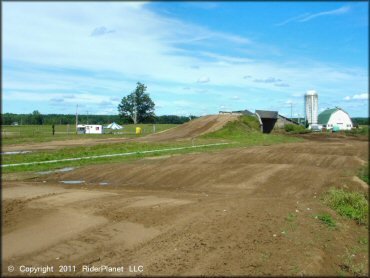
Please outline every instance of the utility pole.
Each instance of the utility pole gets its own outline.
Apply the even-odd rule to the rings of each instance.
[[[76,133],[77,133],[78,119],[78,103],[76,106]]]
[[[87,119],[86,124],[88,124],[88,111],[86,111],[87,113]]]
[[[292,102],[290,103],[291,109],[291,121],[292,119]]]

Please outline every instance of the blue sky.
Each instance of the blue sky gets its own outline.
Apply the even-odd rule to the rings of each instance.
[[[353,116],[368,116],[368,2],[150,2],[29,2],[4,2],[3,7],[3,68],[2,112],[27,113],[38,110],[42,113],[74,113],[78,103],[80,113],[99,114],[117,114],[117,106],[121,98],[134,90],[138,81],[147,85],[149,93],[156,105],[156,114],[199,115],[214,114],[221,110],[228,111],[246,109],[253,111],[257,109],[276,110],[283,115],[290,116],[290,107],[292,103],[294,116],[303,116],[303,95],[308,90],[317,90],[319,97],[319,110],[336,106],[342,107]]]

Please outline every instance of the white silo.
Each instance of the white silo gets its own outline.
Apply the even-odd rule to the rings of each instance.
[[[313,90],[309,90],[305,95],[305,111],[306,119],[309,125],[318,123],[318,94]]]

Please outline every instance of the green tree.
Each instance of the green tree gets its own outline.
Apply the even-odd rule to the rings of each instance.
[[[122,98],[121,102],[118,106],[118,110],[119,114],[123,119],[128,118],[135,124],[145,122],[153,121],[155,116],[154,111],[155,104],[151,99],[149,95],[146,91],[147,87],[142,83],[138,82],[135,91],[128,95]]]
[[[32,124],[41,125],[43,124],[43,117],[41,113],[37,110],[36,110],[32,112],[31,118],[32,120]]]

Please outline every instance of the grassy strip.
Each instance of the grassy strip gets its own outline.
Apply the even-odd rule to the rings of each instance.
[[[354,220],[359,224],[368,226],[368,201],[365,195],[361,193],[357,192],[351,192],[341,189],[331,188],[325,195],[324,193],[323,199],[324,203],[341,215],[350,219]]]
[[[364,166],[359,169],[358,173],[358,177],[368,184],[369,184],[369,171],[368,164]]]
[[[28,143],[43,142],[47,142],[55,140],[66,140],[86,138],[100,139],[101,138],[124,137],[122,138],[131,137],[136,137],[135,132],[135,127],[141,127],[143,135],[154,133],[153,124],[139,124],[137,125],[129,124],[124,126],[123,130],[113,131],[107,130],[107,132],[112,132],[114,133],[102,134],[91,134],[79,135],[75,134],[75,125],[70,125],[68,130],[68,125],[55,125],[55,136],[52,135],[52,125],[33,125],[11,126],[1,126],[2,136],[2,144],[4,145]],[[155,124],[155,132],[159,132],[177,126],[176,124]]]
[[[61,168],[66,167],[75,167],[87,165],[102,164],[121,162],[128,162],[147,157],[152,157],[169,155],[180,154],[195,153],[206,152],[210,152],[222,150],[231,146],[229,145],[221,145],[205,147],[189,148],[192,146],[188,144],[188,149],[171,150],[154,153],[142,153],[138,152],[128,156],[102,157],[94,159],[88,160],[65,161],[49,164],[44,164],[26,165],[2,168],[3,173],[25,172],[32,171],[43,171]]]

